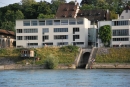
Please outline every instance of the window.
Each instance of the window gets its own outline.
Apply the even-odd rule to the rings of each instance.
[[[68,35],[54,35],[54,39],[68,39]]]
[[[129,21],[113,21],[112,24],[114,26],[119,26],[128,25]]]
[[[124,16],[121,16],[121,19],[124,19]]]
[[[17,36],[17,40],[22,40],[23,39],[22,36]]]
[[[45,25],[45,21],[39,21],[39,25]]]
[[[54,20],[54,25],[60,25],[60,20]]]
[[[112,32],[114,37],[115,36],[128,36],[129,34],[129,29],[122,29],[118,30],[113,30]]]
[[[84,42],[72,42],[76,45],[84,45]]]
[[[48,35],[44,35],[42,38],[43,42],[44,41],[49,39],[49,36]]]
[[[28,43],[28,46],[38,46],[38,43]]]
[[[43,28],[42,31],[43,35],[45,33],[49,33],[49,28]]]
[[[61,20],[61,25],[68,25],[68,20]]]
[[[78,35],[73,35],[73,41],[75,41],[75,39],[80,39],[80,36]]]
[[[37,24],[37,21],[31,21],[31,25],[34,26],[38,25]]]
[[[23,21],[23,25],[26,26],[30,26],[30,21]]]
[[[43,46],[48,45],[53,45],[53,43],[51,42],[47,42],[49,43],[43,43]]]
[[[77,24],[83,24],[83,20],[77,20]]]
[[[129,38],[113,38],[113,41],[129,41]]]
[[[22,33],[22,29],[17,29],[17,33]]]
[[[77,27],[78,28],[73,28],[73,34],[75,34],[75,32],[79,32],[79,28]]]
[[[128,13],[128,10],[126,10],[126,13]]]
[[[57,45],[68,45],[68,42],[58,42]]]
[[[24,29],[24,33],[38,33],[38,29],[34,29],[36,28],[32,29]]]
[[[52,20],[46,20],[46,25],[53,25]]]
[[[74,20],[69,20],[69,24],[71,25],[75,25],[76,23],[76,21]]]
[[[38,36],[24,36],[24,40],[38,40]]]
[[[54,28],[54,32],[68,32],[68,28]]]

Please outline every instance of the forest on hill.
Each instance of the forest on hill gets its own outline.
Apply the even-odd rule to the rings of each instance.
[[[0,7],[0,29],[4,29],[8,30],[15,31],[15,21],[18,19],[38,19],[36,18],[40,19],[49,18],[54,18],[59,5],[62,3],[66,3],[66,0],[53,0],[50,2],[44,1],[46,0],[42,1],[42,0],[39,2],[34,1],[36,0],[21,0],[21,2],[19,3],[9,4],[8,6]],[[91,9],[109,9],[111,12],[113,17],[111,18],[116,18],[115,15],[116,14],[120,14],[123,10],[123,9],[128,3],[130,6],[130,2],[123,2],[126,0],[81,0],[80,7],[80,9],[84,10]],[[70,1],[69,3],[74,3],[74,1]]]

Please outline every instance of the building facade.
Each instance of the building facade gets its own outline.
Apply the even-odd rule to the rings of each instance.
[[[98,26],[99,29],[100,27],[106,25],[110,25],[111,27],[112,32],[111,47],[130,47],[130,19],[114,19],[116,20],[108,21],[99,21],[98,24],[99,28]],[[98,41],[98,44],[99,42],[98,47],[104,46],[103,45],[100,39]]]
[[[26,47],[24,48],[33,47],[42,47],[46,45],[49,46],[57,46],[72,45],[76,45],[80,47],[87,47],[88,45],[88,28],[90,28],[90,21],[88,19],[84,18],[76,18],[78,19],[72,18],[63,18],[59,19],[34,19],[16,20],[16,47]]]

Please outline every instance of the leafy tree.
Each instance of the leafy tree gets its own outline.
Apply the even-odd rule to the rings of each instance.
[[[21,0],[22,5],[27,6],[31,6],[32,4],[36,4],[36,1],[34,0]]]
[[[38,14],[40,15],[36,18],[41,19],[50,18],[54,18],[54,15],[53,14],[49,15],[45,15],[41,13],[42,14]]]
[[[76,3],[74,1],[70,1],[69,3],[74,3],[72,4]]]
[[[103,25],[105,26],[101,26],[99,30],[99,38],[100,38],[102,42],[105,46],[108,45],[108,42],[109,44],[112,37],[112,34],[110,25]]]
[[[114,11],[110,11],[110,19],[117,19],[118,17],[118,13],[117,15]]]
[[[15,28],[15,24],[14,23],[10,21],[5,21],[7,22],[2,22],[2,24],[1,28],[4,29],[12,31],[15,31],[14,26]]]
[[[16,11],[15,15],[15,19],[23,19],[24,18],[24,14],[19,10],[17,11]]]

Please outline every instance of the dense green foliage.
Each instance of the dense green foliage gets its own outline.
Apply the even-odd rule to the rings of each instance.
[[[108,52],[107,53],[101,52],[99,52],[96,56],[96,62],[99,63],[130,63],[130,48],[112,48],[108,49]]]
[[[104,45],[104,46],[108,45],[108,44],[110,41],[112,37],[112,33],[110,25],[103,25],[105,26],[101,26],[99,30],[99,37]]]

